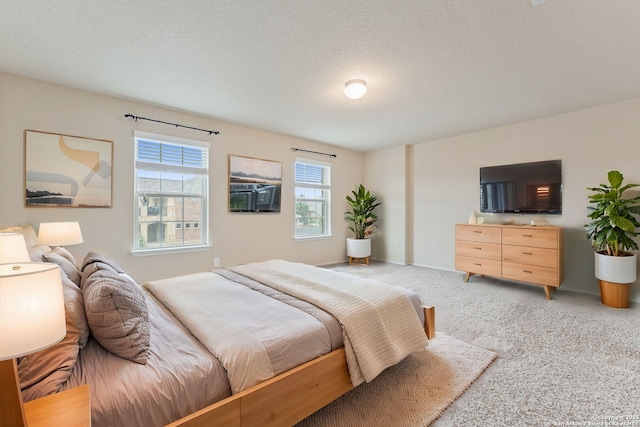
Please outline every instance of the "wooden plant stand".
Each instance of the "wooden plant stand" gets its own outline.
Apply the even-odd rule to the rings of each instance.
[[[355,263],[359,263],[364,260],[366,265],[369,265],[369,259],[368,257],[360,258],[353,257],[349,257],[349,264],[352,265],[355,261]]]

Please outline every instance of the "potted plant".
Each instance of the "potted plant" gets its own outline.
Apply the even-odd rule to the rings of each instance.
[[[372,194],[361,184],[356,191],[352,191],[353,197],[347,194],[346,199],[351,211],[345,212],[345,219],[348,223],[348,227],[354,234],[355,238],[347,238],[347,255],[350,259],[350,263],[355,259],[365,259],[368,265],[368,258],[371,254],[371,241],[367,237],[374,232],[372,228],[378,220],[378,218],[373,211],[382,203],[377,202],[377,197]]]
[[[638,251],[638,245],[633,239],[638,234],[636,230],[640,225],[635,216],[640,214],[640,196],[626,198],[622,197],[628,189],[640,186],[636,184],[627,184],[623,186],[623,176],[619,171],[613,170],[608,172],[608,184],[601,184],[597,187],[587,189],[596,193],[588,196],[591,204],[588,208],[591,212],[588,216],[592,221],[585,225],[587,234],[595,250],[595,275],[599,279],[601,299],[602,303],[608,306],[618,308],[628,308],[629,302],[630,284],[636,281],[637,261],[637,255],[631,251]]]

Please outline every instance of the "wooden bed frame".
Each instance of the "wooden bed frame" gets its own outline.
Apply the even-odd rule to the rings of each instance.
[[[344,348],[340,348],[230,397],[209,406],[168,425],[167,427],[263,427],[267,426],[276,427],[291,426],[330,403],[353,388],[347,367]],[[435,338],[435,307],[423,307],[425,318],[425,333],[429,339]]]

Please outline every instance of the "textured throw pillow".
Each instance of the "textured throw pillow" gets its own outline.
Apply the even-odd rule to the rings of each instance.
[[[57,247],[51,252],[42,256],[43,261],[57,264],[68,278],[74,283],[78,286],[80,286],[81,278],[81,274],[76,265],[66,257],[56,252]]]
[[[150,336],[149,314],[144,294],[138,285],[133,283],[109,269],[97,269],[87,276],[83,275],[82,287],[84,299],[85,311],[91,332],[94,337],[105,349],[122,358],[146,365],[149,356]]]

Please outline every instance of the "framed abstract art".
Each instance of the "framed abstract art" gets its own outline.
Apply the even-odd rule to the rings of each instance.
[[[75,207],[108,208],[112,206],[112,184],[113,142],[104,140],[30,130],[24,130],[25,164],[24,172],[25,195],[25,207]]]

